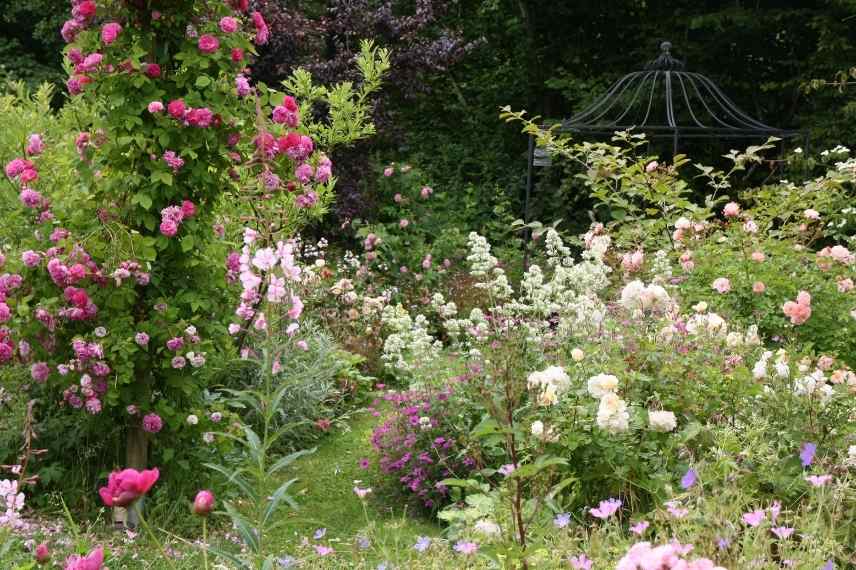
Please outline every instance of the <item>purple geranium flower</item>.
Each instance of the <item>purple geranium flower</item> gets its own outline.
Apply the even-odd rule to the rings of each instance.
[[[686,490],[693,486],[697,480],[697,472],[690,467],[682,478],[680,482],[681,487]]]
[[[816,451],[816,444],[809,442],[804,442],[801,447],[799,456],[803,467],[807,467],[811,465],[814,459]]]
[[[570,513],[561,513],[555,516],[553,523],[555,527],[559,528],[563,528],[567,527],[570,521]]]
[[[590,509],[590,513],[597,518],[604,520],[613,515],[622,505],[622,501],[611,498],[600,502],[598,507]]]

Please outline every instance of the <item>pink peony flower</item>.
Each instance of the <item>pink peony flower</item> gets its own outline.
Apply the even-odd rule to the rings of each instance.
[[[391,177],[394,173],[394,169],[391,165],[390,167],[386,167],[383,172],[383,176],[386,177]]]
[[[244,57],[244,51],[240,48],[233,48],[231,51],[231,60],[236,63],[243,61]]]
[[[160,78],[161,74],[161,68],[159,64],[155,63],[147,63],[143,65],[143,69],[146,76],[152,79]]]
[[[756,262],[760,263],[765,261],[766,257],[764,253],[760,251],[754,251],[751,255],[751,259]]]
[[[724,277],[721,277],[714,280],[711,287],[721,294],[728,293],[731,289],[731,285],[730,280]]]
[[[219,48],[219,41],[214,35],[206,34],[199,37],[198,42],[198,46],[199,50],[206,54],[210,54],[216,52]]]
[[[422,199],[426,199],[430,197],[433,192],[432,188],[428,186],[423,186],[420,191],[420,195]]]
[[[163,427],[163,422],[162,418],[158,415],[154,413],[150,413],[145,415],[142,422],[143,430],[149,433],[158,433]],[[155,476],[155,481],[157,478]]]
[[[656,161],[652,161],[647,164],[646,163],[645,169],[646,173],[651,173],[655,171],[656,171],[659,166],[658,162]]]
[[[148,492],[157,481],[159,477],[159,470],[155,468],[151,470],[138,471],[130,468],[120,471],[115,471],[110,474],[107,486],[99,489],[99,494],[105,506],[110,507],[125,507],[133,503]],[[161,418],[154,416],[159,422]]]
[[[820,218],[820,213],[813,209],[806,209],[803,213],[804,217],[809,220],[819,220]]]
[[[763,282],[759,281],[758,281],[753,284],[753,288],[752,289],[755,294],[762,294],[766,291],[766,286]]]
[[[117,38],[122,31],[122,26],[115,22],[111,22],[103,25],[101,32],[101,38],[105,45],[110,45],[115,42]]]
[[[164,106],[162,102],[158,101],[152,101],[147,108],[148,112],[154,114],[159,113],[164,111]]]
[[[86,556],[73,555],[66,560],[65,570],[102,570],[104,558],[103,548],[99,546]]]
[[[198,492],[194,500],[193,507],[193,513],[204,517],[209,515],[213,509],[215,504],[215,496],[210,490],[203,490]]]

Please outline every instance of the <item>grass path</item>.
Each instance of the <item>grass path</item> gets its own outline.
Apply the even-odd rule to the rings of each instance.
[[[372,487],[372,470],[360,469],[359,460],[370,455],[369,437],[377,420],[367,413],[361,411],[349,424],[337,426],[338,432],[323,440],[315,453],[299,459],[287,475],[289,479],[297,476],[298,480],[292,487],[292,495],[302,507],[298,511],[287,511],[285,523],[277,529],[274,541],[282,546],[286,554],[306,538],[311,542],[333,546],[339,554],[357,549],[356,537],[365,534],[371,537],[373,549],[380,551],[410,549],[418,536],[439,536],[441,528],[426,518],[409,516],[399,501],[372,494],[364,505],[354,492],[355,480],[361,480],[361,487]],[[326,528],[326,535],[319,542],[313,539],[314,532]]]

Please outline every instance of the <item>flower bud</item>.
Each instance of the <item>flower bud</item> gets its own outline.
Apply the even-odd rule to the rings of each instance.
[[[200,516],[208,516],[213,509],[215,502],[214,494],[208,490],[202,490],[197,493],[193,505],[193,513]]]
[[[40,564],[46,564],[50,559],[50,553],[48,547],[46,543],[42,542],[35,549],[35,560]]]

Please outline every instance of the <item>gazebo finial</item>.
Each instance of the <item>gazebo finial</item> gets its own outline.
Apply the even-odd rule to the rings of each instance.
[[[685,66],[683,61],[676,59],[671,55],[672,43],[669,41],[664,41],[660,43],[661,54],[657,58],[649,62],[644,68],[648,70],[661,70],[666,71],[679,70],[683,70]]]

